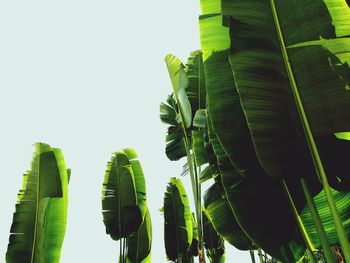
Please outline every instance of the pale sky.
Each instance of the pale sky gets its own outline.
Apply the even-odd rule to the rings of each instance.
[[[170,177],[179,176],[182,168],[182,162],[170,162],[164,154],[166,126],[159,121],[159,105],[172,90],[165,64],[163,60],[167,53],[173,53],[185,62],[191,51],[199,49],[199,34],[198,27],[199,1],[180,0],[122,1],[93,0],[30,1],[0,1],[0,118],[1,122],[0,145],[1,173],[0,196],[1,217],[0,230],[0,263],[4,261],[17,194],[21,186],[22,175],[29,167],[35,142],[41,141],[62,149],[67,164],[72,170],[69,192],[69,206],[67,230],[61,256],[61,263],[92,262],[116,262],[119,251],[118,243],[105,234],[101,210],[101,193],[104,171],[112,152],[128,147],[136,148],[145,173],[149,206],[153,223],[153,263],[166,262],[163,238],[163,218],[159,211],[163,202],[163,194]],[[249,252],[240,252],[227,245],[227,262],[250,263]],[[190,180],[186,176],[183,181],[191,197]]]

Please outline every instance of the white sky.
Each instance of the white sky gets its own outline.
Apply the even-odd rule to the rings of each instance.
[[[41,141],[62,149],[68,167],[73,168],[70,185],[68,224],[61,259],[61,263],[86,262],[117,262],[118,244],[105,234],[101,211],[101,190],[105,166],[112,152],[128,147],[134,147],[139,154],[146,178],[148,193],[148,202],[153,222],[153,263],[166,262],[163,240],[163,219],[158,209],[162,207],[164,191],[169,178],[181,174],[181,163],[168,161],[164,153],[166,126],[159,122],[159,105],[172,90],[165,64],[163,60],[166,54],[173,53],[185,62],[190,52],[199,48],[198,16],[199,12],[199,1],[178,0],[126,1],[89,0],[29,1],[0,1],[0,157],[1,161],[0,208],[1,213],[0,234],[0,262],[4,262],[17,193],[21,186],[22,175],[29,167],[35,142]],[[250,263],[249,253],[235,250],[227,245],[227,262]],[[183,178],[189,196],[190,195],[189,178]]]

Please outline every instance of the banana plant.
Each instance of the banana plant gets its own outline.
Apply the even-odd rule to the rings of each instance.
[[[174,262],[193,262],[192,256],[189,253],[193,239],[193,227],[192,216],[187,195],[180,179],[175,178],[171,178],[166,190],[164,197],[164,205],[161,210],[164,215],[164,237],[166,253],[168,259]]]
[[[184,174],[189,173],[191,181],[196,213],[195,212],[198,228],[198,249],[200,262],[204,262],[202,239],[201,199],[201,187],[199,178],[200,168],[200,164],[197,164],[192,151],[193,145],[192,131],[197,129],[193,124],[194,115],[198,109],[205,107],[205,83],[203,65],[201,52],[193,52],[188,60],[186,67],[174,55],[168,55],[165,59],[168,69],[174,92],[169,96],[166,103],[162,103],[160,107],[160,118],[165,123],[171,125],[168,129],[168,133],[166,137],[166,154],[170,160],[177,160],[186,156],[187,162],[184,170]]]
[[[255,1],[245,1],[245,6],[237,8],[237,1],[222,0],[222,14],[230,32],[230,63],[235,79],[235,83],[248,124],[259,160],[263,167],[271,177],[293,180],[301,178],[322,183],[339,241],[345,253],[345,258],[350,261],[350,244],[337,210],[330,186],[338,190],[346,188],[342,183],[348,181],[342,173],[338,174],[332,173],[330,167],[341,163],[337,157],[343,154],[331,151],[340,143],[332,134],[350,130],[349,114],[350,110],[349,75],[349,40],[350,26],[345,24],[350,14],[350,10],[344,0],[331,1],[321,0],[306,3],[298,0],[289,1],[277,0]],[[333,159],[322,158],[323,153],[333,154]],[[262,16],[250,16],[257,12]],[[308,155],[302,154],[309,151]]]
[[[149,249],[151,224],[146,203],[146,187],[144,175],[136,152],[132,149],[124,149],[124,151],[114,153],[110,161],[108,162],[103,184],[102,193],[102,209],[103,219],[106,229],[106,233],[110,235],[113,240],[120,240],[119,245],[120,254],[119,259],[121,263],[126,262],[127,243],[131,246],[129,261],[134,262],[141,262],[144,253],[139,256],[138,251],[148,251]],[[148,242],[140,243],[136,241],[141,240],[148,240]],[[136,255],[136,261],[130,261],[134,259]]]
[[[58,263],[60,260],[60,255],[66,229],[68,198],[68,185],[70,174],[70,170],[66,168],[64,158],[60,149],[56,148],[51,148],[48,144],[40,143],[36,143],[30,170],[23,175],[23,186],[19,193],[10,233],[10,237],[6,255],[6,263],[36,263],[47,262]]]

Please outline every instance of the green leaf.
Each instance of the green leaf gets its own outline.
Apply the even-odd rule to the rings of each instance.
[[[194,257],[198,256],[198,226],[197,226],[195,218],[193,212],[191,217],[192,223],[192,230],[193,235],[191,244],[187,253],[190,256]]]
[[[141,210],[138,204],[138,196],[136,190],[134,173],[127,156],[124,152],[116,152],[112,157],[110,162],[108,162],[103,184],[102,197],[103,220],[106,228],[106,233],[110,235],[112,239],[116,240],[127,237],[138,230],[142,222],[142,215]]]
[[[184,133],[181,123],[179,123],[177,119],[178,113],[178,107],[174,98],[173,95],[169,95],[167,99],[166,103],[162,103],[160,106],[160,117],[161,121],[172,126],[168,127],[165,142],[166,140],[166,154],[169,160],[174,161],[178,160],[186,156],[186,151],[183,139]]]
[[[170,54],[166,56],[165,60],[168,69],[174,92],[175,99],[177,103],[182,122],[185,128],[189,128],[192,123],[192,114],[191,107],[186,91],[189,85],[189,80],[184,69],[184,67],[180,60],[173,55]]]
[[[207,181],[213,177],[213,174],[212,167],[209,165],[205,167],[201,172],[199,176],[200,178],[200,183],[203,183]]]
[[[344,132],[342,133],[336,133],[335,136],[340,139],[346,140],[350,140],[350,132]]]
[[[124,152],[127,156],[129,160],[134,176],[135,187],[137,196],[137,202],[141,212],[142,218],[144,218],[148,209],[147,208],[146,184],[144,174],[137,154],[135,150],[130,148],[128,148],[123,150]]]
[[[152,235],[152,225],[150,215],[148,209],[146,211],[145,217],[142,224],[137,232],[127,238],[127,245],[128,249],[127,258],[127,263],[146,263],[151,262],[151,257]]]
[[[327,137],[336,133],[350,130],[350,94],[349,90],[350,76],[349,62],[350,26],[347,22],[350,15],[350,10],[344,0],[286,1],[280,0],[246,1],[244,7],[235,2],[223,0],[223,15],[230,17],[230,34],[231,38],[230,61],[236,84],[260,162],[269,175],[273,177],[299,180],[299,175],[316,183],[321,180],[327,197],[340,242],[344,250],[346,260],[350,260],[350,245],[338,216],[328,184],[337,189],[346,188],[341,184],[347,176],[329,173],[330,160],[320,160],[324,148],[332,148]]]
[[[162,122],[173,126],[177,126],[178,124],[177,119],[176,121],[177,111],[177,107],[174,97],[173,99],[173,95],[169,95],[167,99],[166,103],[161,103],[160,108],[160,118]]]
[[[312,162],[310,157],[304,154],[308,151],[305,137],[292,91],[292,87],[297,87],[312,132],[317,144],[321,149],[323,142],[321,136],[329,135],[350,130],[350,93],[348,89],[350,72],[349,65],[350,57],[348,48],[349,44],[350,26],[345,23],[350,15],[350,11],[343,0],[318,0],[305,2],[300,0],[286,1],[254,0],[246,1],[243,6],[237,1],[222,0],[222,14],[230,18],[229,26],[231,39],[230,54],[230,61],[236,85],[260,163],[270,176],[280,178],[294,178],[301,176],[309,177],[317,181]],[[272,12],[276,8],[277,20],[280,26],[279,31]],[[330,182],[333,187],[338,187],[331,183],[336,181],[334,177]],[[282,39],[277,35],[281,30]],[[332,173],[327,175],[335,177]]]
[[[253,247],[252,242],[243,231],[237,222],[228,202],[220,192],[220,188],[217,184],[213,184],[204,194],[204,198],[205,216],[203,216],[204,220],[204,230],[206,230],[206,224],[210,224],[204,219],[209,219],[211,224],[214,228],[225,240],[238,249],[243,250],[248,250]],[[204,232],[204,239],[205,245],[207,249],[213,246],[207,243],[212,234],[211,230],[207,228],[208,233]],[[224,247],[223,252],[224,254]]]
[[[199,19],[201,43],[203,54],[206,79],[207,99],[207,115],[209,115],[213,124],[213,128],[224,151],[228,159],[239,173],[244,175],[247,169],[256,169],[252,164],[257,164],[257,158],[255,154],[253,145],[242,108],[240,104],[239,97],[236,91],[232,72],[228,57],[230,44],[229,33],[228,28],[222,26],[222,17],[220,14],[220,0],[202,0],[201,5],[205,7],[207,13],[203,14]],[[208,2],[218,2],[218,4],[212,4],[212,11],[208,7],[210,6]]]
[[[206,114],[207,114],[205,109],[201,109],[197,110],[194,117],[193,124],[194,127],[203,128],[205,129],[206,128],[207,120]]]
[[[205,210],[203,212],[203,224],[204,247],[205,245],[207,255],[211,263],[221,263],[225,262],[225,249],[224,240],[221,236],[215,229],[210,221],[207,216]]]
[[[270,181],[259,163],[241,105],[239,95],[236,89],[232,71],[228,58],[230,43],[228,28],[222,26],[223,18],[220,14],[220,5],[214,5],[212,10],[207,9],[209,0],[204,0],[200,3],[206,6],[206,13],[200,17],[201,43],[204,59],[207,89],[207,104],[209,137],[216,155],[224,189],[232,211],[238,223],[251,240],[276,258],[289,262],[300,259],[304,252],[305,248],[287,201],[279,183]],[[288,222],[289,227],[287,231],[281,226],[280,221]],[[258,224],[254,219],[257,214],[262,216]],[[278,211],[280,222],[276,219],[274,213]],[[263,192],[268,192],[265,196]],[[269,233],[268,238],[265,233]]]
[[[47,262],[58,263],[60,259],[60,253],[65,233],[67,217],[68,195],[68,171],[66,167],[62,152],[56,148],[52,148],[48,145],[43,143],[36,143],[35,150],[31,166],[31,170],[24,174],[23,179],[23,186],[19,193],[10,233],[10,237],[6,257],[6,263],[31,262]]]
[[[164,198],[164,229],[164,237],[166,252],[168,259],[174,261],[187,252],[192,242],[193,237],[192,216],[190,211],[189,202],[184,188],[180,179],[171,178],[166,190]]]
[[[186,88],[186,93],[190,102],[193,116],[199,109],[205,109],[206,105],[206,89],[204,69],[202,54],[201,50],[195,51],[191,53],[190,57],[188,58],[185,70],[189,80],[189,85],[187,89]]]
[[[334,224],[332,219],[324,192],[322,191],[317,195],[313,198],[314,200],[326,233],[330,245],[338,245],[338,240]],[[350,236],[350,192],[339,192],[335,190],[332,190],[332,194],[335,200],[339,215],[344,225],[345,230],[348,236]],[[320,241],[317,234],[316,229],[311,217],[310,209],[307,207],[301,212],[301,218],[303,222],[313,244],[316,248],[320,248]]]
[[[196,163],[196,164],[198,167],[204,164],[208,163],[209,160],[207,154],[207,150],[205,146],[204,135],[204,130],[194,130],[193,132],[192,130],[193,150],[194,156]]]

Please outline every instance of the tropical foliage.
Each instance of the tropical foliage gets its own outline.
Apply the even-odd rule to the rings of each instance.
[[[48,145],[43,143],[36,143],[35,149],[31,165],[31,169],[23,175],[23,186],[19,193],[10,233],[10,238],[6,255],[6,263],[58,263],[60,259],[60,254],[66,228],[67,216],[68,194],[68,185],[70,174],[70,170],[66,168],[62,152],[57,148],[52,148]]]
[[[311,263],[318,259],[311,253],[322,250],[327,262],[336,262],[331,246],[341,245],[346,260],[350,262],[350,248],[348,238],[350,234],[350,203],[348,195],[350,190],[349,163],[345,157],[350,148],[348,133],[350,129],[350,58],[349,23],[350,11],[345,0],[330,1],[326,0],[309,1],[291,0],[201,0],[202,14],[199,19],[201,50],[194,54],[202,54],[196,64],[197,85],[191,85],[189,71],[171,54],[166,59],[169,69],[169,61],[176,61],[177,70],[169,70],[174,92],[161,107],[161,120],[169,125],[166,152],[170,160],[176,160],[187,155],[189,161],[193,160],[192,170],[197,172],[191,182],[197,186],[194,192],[195,203],[201,203],[200,184],[210,180],[214,184],[204,193],[204,204],[207,217],[216,231],[228,242],[239,249],[248,250],[260,248],[282,262],[297,262],[304,256],[305,251]],[[191,106],[202,95],[200,108]],[[189,62],[195,61],[192,53]],[[193,93],[197,99],[191,99]]]
[[[126,149],[122,152],[117,152],[113,154],[110,162],[108,162],[103,184],[102,193],[102,207],[103,219],[106,229],[106,233],[110,235],[113,240],[120,240],[120,262],[151,262],[151,250],[152,236],[151,221],[146,202],[146,186],[143,171],[136,153],[133,149]]]

